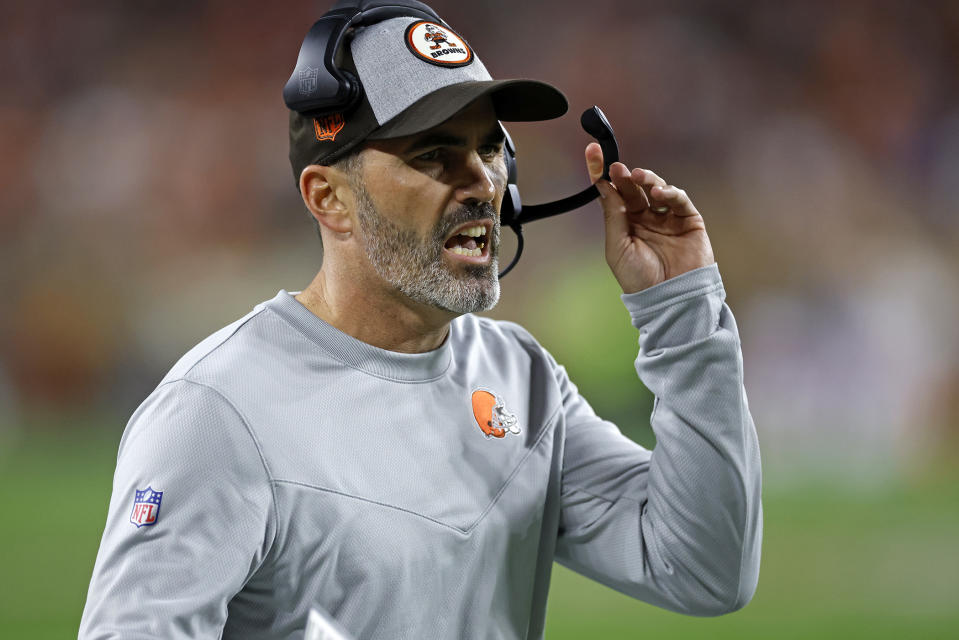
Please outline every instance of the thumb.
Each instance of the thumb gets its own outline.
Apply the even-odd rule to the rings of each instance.
[[[595,183],[602,177],[604,168],[603,161],[603,155],[601,146],[595,142],[591,142],[586,147],[585,152],[587,168],[591,182]]]
[[[603,211],[606,224],[606,234],[607,246],[619,239],[628,235],[629,227],[627,219],[625,202],[617,190],[609,181],[602,178],[604,167],[602,150],[599,144],[595,142],[590,142],[585,149],[586,163],[590,178],[597,188],[601,197],[600,202]]]

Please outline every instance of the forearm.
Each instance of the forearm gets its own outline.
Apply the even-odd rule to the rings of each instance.
[[[743,366],[737,326],[724,298],[716,265],[692,271],[643,292],[622,296],[635,325],[640,331],[640,353],[635,365],[639,376],[656,397],[651,423],[658,442],[650,460],[646,501],[642,506],[641,527],[647,553],[648,571],[662,575],[660,586],[670,601],[688,604],[688,612],[701,615],[717,614],[743,607],[752,596],[758,577],[762,525],[760,460],[757,436],[748,409],[743,383]]]

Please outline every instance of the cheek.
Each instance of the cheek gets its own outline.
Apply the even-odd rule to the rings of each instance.
[[[501,157],[499,162],[493,163],[490,177],[496,187],[500,190],[504,189],[507,182],[508,176],[505,157]]]
[[[412,170],[407,167],[392,167],[383,169],[370,176],[368,188],[373,196],[374,203],[378,211],[398,222],[402,221],[407,223],[426,214],[432,214],[437,210],[442,210],[446,187],[423,172]]]

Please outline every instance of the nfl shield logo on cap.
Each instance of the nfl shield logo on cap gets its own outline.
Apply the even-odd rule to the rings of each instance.
[[[135,495],[133,509],[130,516],[130,522],[138,527],[154,525],[157,521],[161,504],[163,492],[154,491],[151,487],[141,490],[135,490]]]

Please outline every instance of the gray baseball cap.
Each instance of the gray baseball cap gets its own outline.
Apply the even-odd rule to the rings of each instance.
[[[310,164],[332,164],[364,140],[401,137],[427,130],[447,120],[481,96],[490,96],[498,119],[504,121],[537,121],[559,117],[567,111],[568,101],[559,90],[544,82],[525,79],[494,80],[465,39],[451,29],[438,23],[412,17],[397,17],[357,29],[348,47],[344,46],[337,66],[355,73],[363,87],[363,95],[357,105],[345,113],[316,115],[290,111],[290,159],[296,183],[303,169]]]

